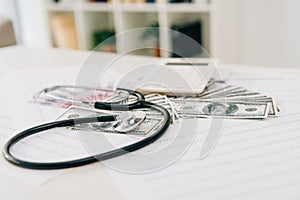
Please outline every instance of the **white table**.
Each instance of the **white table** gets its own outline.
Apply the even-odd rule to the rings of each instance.
[[[104,167],[98,163],[87,166],[72,169],[69,173],[57,177],[38,187],[32,186],[5,175],[0,175],[0,183],[1,199],[50,199],[70,199],[74,200],[78,199],[122,199],[122,195],[109,175]],[[76,67],[80,67],[87,57],[89,52],[70,50],[48,49],[30,49],[22,47],[9,47],[0,49],[0,79],[8,71],[18,69],[38,69],[58,68],[63,66]],[[242,67],[235,65],[226,65],[226,67]],[[103,56],[103,54],[99,53],[99,57]]]

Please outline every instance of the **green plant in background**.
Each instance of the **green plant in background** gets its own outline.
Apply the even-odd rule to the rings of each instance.
[[[158,45],[159,41],[159,26],[158,22],[156,22],[152,24],[149,27],[149,29],[146,29],[141,36],[142,39],[145,40],[154,39],[157,45]]]
[[[100,46],[101,49],[97,48],[98,45],[103,42],[107,39],[115,35],[115,31],[107,30],[99,30],[94,32],[92,37],[93,47],[94,48],[97,50],[104,51],[114,51],[115,47],[115,39],[113,38],[110,42],[109,44],[101,45]],[[112,49],[110,48],[114,48]]]

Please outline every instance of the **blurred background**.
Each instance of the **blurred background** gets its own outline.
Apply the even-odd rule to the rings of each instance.
[[[300,57],[297,49],[300,45],[300,0],[295,0],[0,0],[0,47],[16,44],[31,47],[40,47],[44,48],[53,47],[72,49],[90,50],[95,48],[98,44],[116,33],[142,27],[155,27],[172,29],[188,35],[202,45],[212,57],[218,58],[224,63],[245,64],[284,67],[300,67]],[[158,48],[140,52],[138,54],[161,57],[176,57],[176,55],[160,51],[160,48],[181,48],[180,44],[176,39],[176,35],[171,35],[163,31],[146,31],[134,38],[122,38],[111,41],[97,50],[101,51],[116,52],[124,52],[124,47],[132,46],[136,43],[153,43]],[[201,54],[201,52],[190,52],[188,56]]]

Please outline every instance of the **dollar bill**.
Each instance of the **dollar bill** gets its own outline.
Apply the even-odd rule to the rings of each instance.
[[[270,108],[268,115],[271,116],[278,116],[279,113],[277,105],[275,99],[272,97],[267,96],[263,97],[259,97],[243,99],[238,99],[245,102],[256,102],[261,103],[261,102],[265,103],[269,103],[271,105]]]
[[[178,120],[179,116],[173,105],[173,104],[170,100],[166,95],[162,95],[157,93],[155,93],[151,94],[145,95],[145,100],[150,102],[161,106],[168,110],[168,113],[169,111],[171,118],[171,122],[173,123],[177,118]]]
[[[176,101],[186,101],[192,103],[196,105],[197,103],[205,101],[207,102],[236,103],[236,102],[241,103],[256,105],[265,104],[270,104],[269,109],[267,115],[270,116],[278,116],[280,110],[279,110],[274,98],[260,93],[261,92],[252,91],[240,86],[227,85],[223,83],[221,83],[210,81],[203,94],[199,95],[196,97],[179,97]],[[198,117],[204,117],[201,113]],[[175,102],[174,98],[170,99]],[[192,116],[197,116],[196,114]],[[234,116],[229,116],[232,118]],[[187,115],[184,116],[187,117]]]
[[[270,109],[270,104],[263,102],[259,103],[245,102],[228,102],[208,101],[200,100],[196,101],[192,100],[192,101],[185,99],[172,99],[179,116],[184,117],[212,117],[210,116],[229,118],[248,118],[263,119],[267,117]]]
[[[135,129],[125,134],[127,134],[139,136],[145,136],[152,133],[158,127],[163,123],[163,118],[162,114],[156,111],[148,109],[140,109],[143,110],[146,114],[146,119]],[[119,112],[114,112],[101,110],[90,109],[83,107],[71,106],[68,110],[61,115],[57,120],[72,119],[80,118],[85,117],[90,117],[103,116],[111,114],[117,115],[121,113]],[[113,122],[96,122],[98,123],[78,124],[74,125],[76,126],[66,127],[73,130],[80,130],[98,132],[104,133],[123,134],[118,132],[114,131],[113,126]]]

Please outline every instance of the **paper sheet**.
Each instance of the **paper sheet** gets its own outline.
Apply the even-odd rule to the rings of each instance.
[[[52,84],[72,83],[75,76],[75,71],[68,69],[62,69],[60,70],[37,70],[32,72],[28,72],[24,70],[14,71],[7,75],[1,82],[1,93],[5,98],[1,98],[0,107],[1,112],[0,121],[0,128],[1,132],[0,137],[1,147],[8,138],[26,128],[48,121],[54,120],[65,110],[60,108],[43,106],[31,103],[30,102],[34,93],[46,87],[52,86]],[[25,169],[17,167],[7,162],[1,155],[0,158],[0,173],[2,173],[18,179],[26,183],[34,185],[39,185],[59,175],[68,171],[67,170],[42,171]],[[58,154],[56,150],[57,148],[50,145],[53,141],[57,141],[55,137],[59,137],[58,142],[60,138],[65,137],[58,134],[53,134],[50,136],[46,135],[30,140],[30,144],[25,140],[19,145],[20,147],[12,149],[14,154],[26,159],[32,157],[31,153],[38,151],[43,155],[46,153],[53,155]],[[68,150],[63,149],[66,154],[70,152],[74,146],[77,147],[80,142],[79,140],[68,140]],[[62,76],[67,73],[70,76]],[[40,159],[34,158],[35,162]],[[82,147],[80,144],[78,148]]]
[[[222,134],[215,148],[205,159],[199,159],[200,150],[204,139],[204,135],[208,132],[207,127],[203,126],[196,136],[187,152],[176,162],[165,168],[152,173],[136,174],[124,173],[113,170],[109,170],[124,195],[129,199],[245,199],[298,199],[300,194],[299,190],[300,184],[300,138],[299,134],[300,126],[300,93],[298,89],[300,70],[278,70],[274,69],[262,70],[249,69],[251,70],[234,70],[226,83],[239,85],[275,96],[282,111],[280,117],[266,120],[225,120],[222,130]]]
[[[61,173],[59,172],[49,172],[51,173],[45,172],[28,170],[13,166],[5,160],[1,153],[0,160],[0,173],[10,176],[26,183],[28,183],[34,185],[38,185],[54,177],[59,174]],[[1,151],[3,145],[9,137],[11,137],[16,131],[12,118],[11,113],[9,109],[9,105],[5,97],[3,88],[1,88],[2,97],[0,100],[0,145]]]

